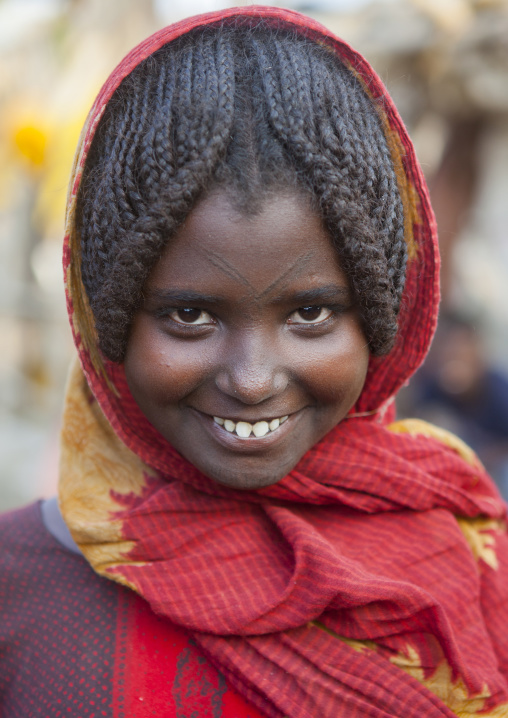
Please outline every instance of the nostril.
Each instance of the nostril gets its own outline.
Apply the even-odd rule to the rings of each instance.
[[[218,374],[216,378],[216,384],[220,391],[239,400],[243,403],[248,404],[257,404],[262,402],[273,396],[280,394],[287,386],[287,380],[283,371],[255,372],[250,372],[235,370],[231,366]]]

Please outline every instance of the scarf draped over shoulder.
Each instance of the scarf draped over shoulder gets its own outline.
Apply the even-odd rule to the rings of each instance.
[[[239,692],[266,715],[275,718],[391,717],[508,716],[508,547],[505,506],[475,455],[458,439],[419,420],[394,422],[393,399],[424,359],[437,322],[439,264],[435,223],[422,173],[401,120],[383,84],[362,56],[313,20],[287,10],[253,6],[195,17],[161,30],[134,49],[111,74],[90,111],[77,152],[70,189],[64,250],[64,265],[68,310],[79,358],[71,372],[64,415],[59,496],[62,513],[80,549],[97,573],[127,586],[145,598],[155,612],[192,632],[196,642]],[[283,481],[264,489],[245,493],[217,485],[180,456],[145,419],[128,390],[122,366],[106,361],[101,355],[80,272],[80,238],[74,223],[75,202],[85,161],[98,122],[115,89],[137,64],[168,42],[197,27],[220,21],[249,25],[260,19],[286,26],[329,47],[359,79],[377,108],[393,159],[404,208],[408,264],[397,342],[388,356],[371,359],[363,392],[349,416],[309,451]]]

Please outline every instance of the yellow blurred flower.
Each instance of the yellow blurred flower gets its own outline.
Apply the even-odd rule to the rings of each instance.
[[[15,146],[20,153],[29,163],[32,167],[37,168],[41,167],[45,162],[47,144],[48,140],[47,135],[42,129],[33,125],[24,125],[16,129],[14,133],[14,142]]]

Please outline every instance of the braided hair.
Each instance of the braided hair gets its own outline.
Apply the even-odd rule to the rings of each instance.
[[[320,214],[348,277],[371,353],[380,356],[391,349],[397,330],[397,318],[405,276],[406,254],[403,211],[392,161],[376,108],[353,73],[328,49],[284,27],[274,28],[259,20],[253,27],[219,25],[198,29],[166,45],[136,67],[115,92],[97,129],[87,161],[78,199],[78,223],[82,248],[82,277],[95,320],[101,350],[111,361],[123,361],[131,322],[141,301],[144,284],[165,246],[199,200],[216,187],[226,188],[245,212],[255,212],[266,195],[284,187],[306,191]]]

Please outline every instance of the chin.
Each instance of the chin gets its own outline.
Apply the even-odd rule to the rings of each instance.
[[[270,486],[278,482],[286,476],[294,466],[296,462],[292,462],[287,467],[278,465],[276,468],[267,466],[255,467],[228,468],[223,466],[209,467],[211,466],[201,468],[201,471],[209,478],[217,483],[232,489],[243,490],[255,490]]]

